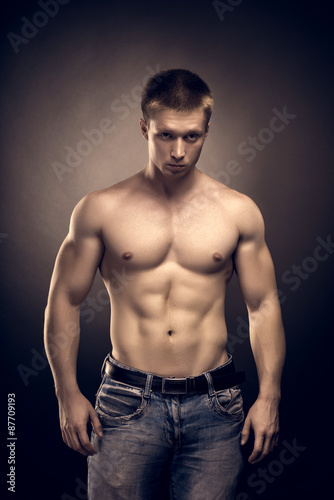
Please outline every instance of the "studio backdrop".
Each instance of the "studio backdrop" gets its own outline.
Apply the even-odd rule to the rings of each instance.
[[[292,0],[275,1],[249,0],[206,1],[202,0],[169,1],[45,0],[2,2],[1,95],[1,220],[0,231],[1,299],[1,378],[5,393],[1,400],[2,429],[1,452],[2,457],[1,478],[5,498],[62,500],[87,499],[86,458],[67,448],[61,438],[53,381],[43,348],[43,323],[50,278],[58,250],[67,233],[71,211],[85,194],[114,184],[146,167],[148,148],[139,131],[141,90],[148,78],[161,69],[185,68],[199,74],[210,86],[215,100],[213,117],[198,168],[219,181],[251,197],[261,209],[266,225],[266,239],[273,257],[287,340],[287,356],[282,385],[280,444],[266,460],[252,467],[246,462],[237,500],[295,500],[299,498],[324,498],[333,487],[329,453],[331,429],[330,407],[333,354],[332,274],[334,261],[333,196],[333,77],[330,3]],[[110,349],[109,330],[110,304],[101,279],[98,275],[81,309],[81,339],[78,361],[78,377],[81,390],[92,403],[100,380],[100,365]],[[228,346],[238,368],[246,370],[247,380],[242,389],[247,410],[258,394],[256,371],[249,343],[247,312],[235,277],[228,288],[226,309],[229,338]],[[9,490],[12,480],[16,494]]]

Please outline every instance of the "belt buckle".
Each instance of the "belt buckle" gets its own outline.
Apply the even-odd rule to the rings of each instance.
[[[188,392],[187,389],[187,378],[175,378],[169,377],[171,378],[163,378],[162,381],[162,391],[160,391],[164,394],[185,394]]]

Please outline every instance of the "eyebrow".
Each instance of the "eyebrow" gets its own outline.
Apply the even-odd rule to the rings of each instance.
[[[200,135],[204,132],[201,130],[196,129],[192,129],[183,134],[179,134],[183,136],[195,134]],[[174,133],[176,132],[167,128],[157,128],[158,133],[168,133],[172,135],[179,135]]]

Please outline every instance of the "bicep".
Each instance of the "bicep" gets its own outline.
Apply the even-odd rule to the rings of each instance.
[[[240,224],[240,238],[234,256],[234,262],[240,285],[243,296],[248,307],[251,310],[258,308],[263,300],[276,291],[276,282],[273,262],[268,248],[265,241],[265,235],[263,217],[253,201],[248,207],[248,211],[244,215]]]
[[[49,298],[61,297],[70,302],[72,305],[79,306],[87,295],[93,283],[97,269],[103,256],[104,248],[103,242],[96,226],[87,213],[79,208],[72,216],[69,233],[62,244],[56,259],[55,265],[51,281],[50,292]]]
[[[268,248],[264,240],[262,243],[253,241],[244,242],[240,242],[236,251],[234,260],[236,272],[237,273],[242,294],[249,309],[257,309],[264,300],[276,290],[276,283],[273,262]]]

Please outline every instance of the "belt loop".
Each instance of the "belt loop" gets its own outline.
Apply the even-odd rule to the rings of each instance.
[[[210,397],[214,395],[215,393],[215,391],[212,377],[210,373],[209,372],[205,372],[204,374],[206,378],[208,385],[208,392]]]
[[[105,358],[103,362],[103,364],[101,370],[101,378],[103,378],[105,369],[105,367],[108,357],[109,359],[109,353]]]
[[[150,396],[151,389],[153,380],[153,374],[149,373],[147,375],[146,383],[144,391],[144,398],[149,398]]]

